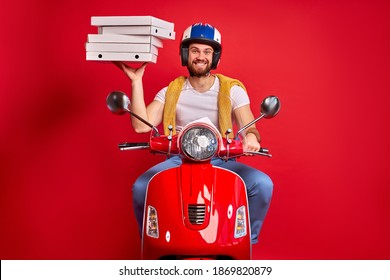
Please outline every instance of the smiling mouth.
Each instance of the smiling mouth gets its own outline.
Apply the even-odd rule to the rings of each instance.
[[[207,66],[208,63],[206,61],[200,60],[196,60],[198,61],[194,61],[193,64],[199,66]]]

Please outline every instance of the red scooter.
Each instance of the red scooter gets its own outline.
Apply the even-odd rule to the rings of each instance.
[[[222,137],[218,130],[209,122],[201,120],[188,124],[176,135],[165,135],[161,136],[155,127],[129,110],[130,100],[123,92],[114,91],[107,98],[107,104],[110,110],[116,114],[129,113],[152,128],[150,139],[149,143],[125,143],[119,144],[120,150],[148,149],[153,153],[168,156],[179,155],[182,159],[182,165],[165,170],[155,175],[149,182],[146,195],[142,236],[142,259],[251,259],[250,227],[246,189],[244,181],[236,174],[228,170],[213,166],[210,161],[214,157],[219,157],[223,159],[236,158],[246,154],[244,150],[242,141],[239,137],[240,132],[244,130],[262,118],[272,118],[279,112],[280,103],[277,97],[273,96],[267,97],[261,104],[261,116],[245,126],[238,131],[235,138],[231,139],[226,136]],[[271,157],[267,149],[262,148],[259,152],[249,153]]]

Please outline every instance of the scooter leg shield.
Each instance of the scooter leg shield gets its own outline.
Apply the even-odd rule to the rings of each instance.
[[[249,218],[245,185],[241,178],[234,173],[218,167],[214,167],[210,164],[196,163],[198,164],[183,164],[178,167],[166,170],[155,175],[150,182],[148,187],[145,206],[145,211],[142,240],[142,258],[147,259],[208,257],[208,256],[237,259],[250,259],[251,255]],[[237,227],[241,227],[240,234],[237,234]]]

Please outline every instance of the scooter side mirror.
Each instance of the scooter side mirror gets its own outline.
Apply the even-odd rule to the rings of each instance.
[[[107,97],[106,102],[107,106],[111,112],[118,115],[122,115],[130,112],[129,107],[131,103],[130,100],[126,94],[120,91],[112,91]]]
[[[268,96],[262,101],[261,106],[261,115],[256,119],[247,124],[237,131],[236,136],[238,139],[238,135],[243,131],[264,117],[264,118],[268,119],[272,118],[277,115],[280,109],[280,102],[277,96]]]
[[[138,115],[132,112],[129,108],[131,104],[131,102],[128,96],[124,93],[120,91],[113,91],[107,96],[106,101],[107,106],[111,112],[118,115],[122,115],[126,113],[128,113],[142,122],[154,130],[154,135],[159,135],[157,128],[147,121]]]
[[[275,117],[278,113],[280,109],[280,102],[277,96],[268,96],[262,101],[261,106],[261,114],[262,114],[264,118],[269,119]]]

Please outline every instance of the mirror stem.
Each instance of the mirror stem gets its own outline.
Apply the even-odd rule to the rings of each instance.
[[[265,114],[261,114],[258,118],[252,121],[246,125],[242,127],[242,128],[238,130],[236,134],[236,138],[238,138],[239,134],[243,131],[245,130],[252,125],[258,121],[265,116]]]
[[[136,114],[131,111],[132,110],[127,109],[128,112],[137,119],[139,120],[146,125],[153,129],[155,133],[155,136],[159,136],[159,133],[156,127],[151,124]]]

